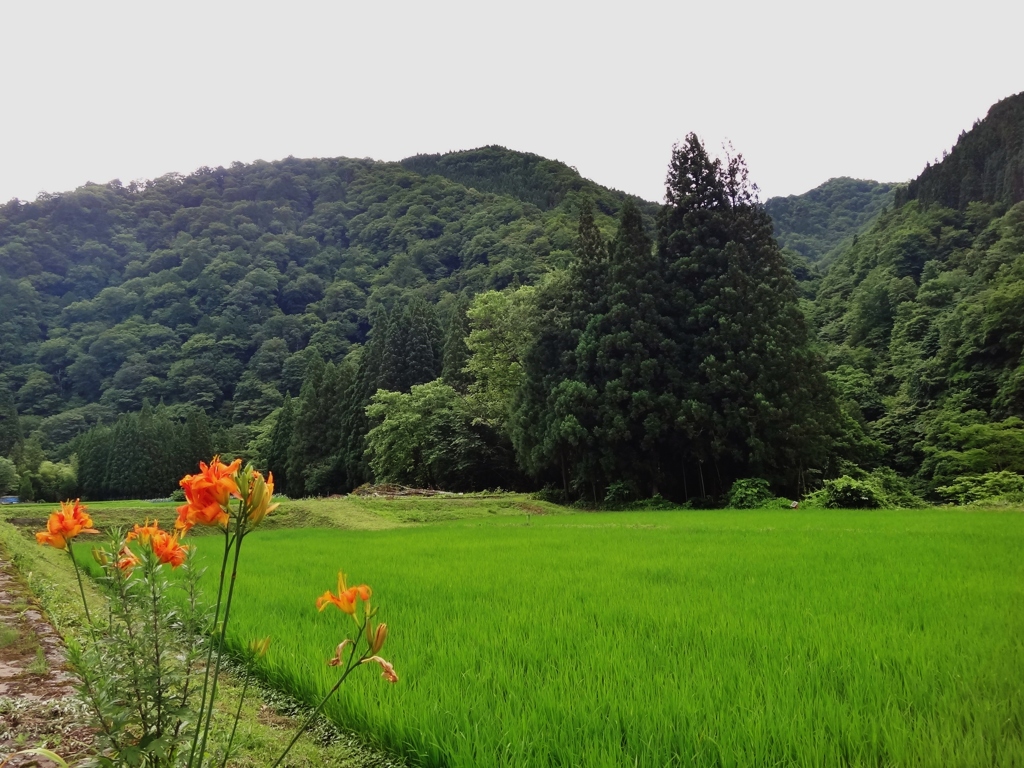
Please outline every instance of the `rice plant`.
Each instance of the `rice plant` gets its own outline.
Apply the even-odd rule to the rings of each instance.
[[[431,766],[880,766],[1024,766],[1024,515],[944,511],[885,512],[755,511],[581,514],[577,515],[475,520],[383,531],[283,530],[265,532],[246,545],[231,630],[238,646],[266,633],[274,637],[260,670],[270,681],[312,702],[333,684],[336,672],[325,664],[340,637],[339,617],[315,610],[315,598],[334,583],[338,568],[375,587],[381,618],[391,625],[390,657],[403,676],[400,685],[380,686],[370,675],[354,679],[328,708],[330,717],[420,764]]]

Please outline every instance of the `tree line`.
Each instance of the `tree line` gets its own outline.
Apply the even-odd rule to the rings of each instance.
[[[639,208],[625,202],[613,238],[604,238],[587,203],[581,206],[571,262],[535,286],[512,287],[455,303],[442,324],[434,308],[417,295],[374,312],[366,344],[336,364],[314,352],[306,364],[298,397],[285,396],[257,448],[280,489],[294,497],[346,491],[375,480],[466,490],[552,484],[567,498],[602,499],[613,484],[639,497],[661,494],[681,500],[723,495],[736,478],[757,475],[798,494],[811,472],[824,473],[856,443],[837,426],[844,424],[799,308],[796,284],[772,235],[771,220],[757,204],[741,158],[715,159],[693,134],[672,153],[667,198],[652,239]],[[100,429],[82,438],[83,449]]]

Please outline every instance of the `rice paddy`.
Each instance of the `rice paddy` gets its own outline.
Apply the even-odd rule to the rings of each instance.
[[[337,671],[325,664],[351,619],[335,610],[316,612],[314,598],[334,585],[338,568],[374,588],[374,601],[392,631],[382,654],[394,663],[402,681],[390,686],[369,669],[352,677],[326,709],[330,717],[418,764],[430,766],[1024,766],[1024,515],[931,510],[909,512],[738,511],[621,513],[482,518],[384,530],[284,529],[256,532],[245,543],[231,626],[235,644],[271,634],[272,646],[260,669],[269,680],[312,702],[333,684]],[[212,566],[220,552],[214,538],[196,540]]]

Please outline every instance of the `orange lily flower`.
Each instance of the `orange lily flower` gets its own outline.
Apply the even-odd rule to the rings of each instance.
[[[151,525],[147,519],[143,526],[136,524],[131,532],[129,532],[125,539],[127,543],[137,539],[145,546],[149,546],[152,537],[159,533],[164,533],[159,528],[159,523],[155,519]]]
[[[154,520],[151,524],[147,521],[144,526],[135,525],[133,530],[126,535],[126,542],[137,540],[144,546],[150,547],[161,563],[170,564],[175,569],[185,561],[188,547],[180,545],[179,534],[161,530],[158,521]],[[126,546],[121,553],[125,562],[125,568],[129,568],[140,563]],[[123,567],[119,561],[119,567]]]
[[[229,499],[234,496],[238,499],[239,491],[235,477],[241,466],[241,459],[237,459],[229,465],[222,464],[219,457],[214,457],[209,466],[204,462],[199,462],[200,474],[185,476],[179,483],[185,493],[187,503],[177,508],[178,514],[176,527],[186,532],[195,525],[219,526],[226,527],[229,519],[227,508]]]
[[[322,612],[328,604],[334,604],[342,611],[354,617],[356,610],[356,600],[368,601],[372,594],[371,589],[365,584],[347,588],[345,582],[345,577],[342,571],[338,572],[338,594],[334,595],[329,590],[316,600],[317,609]]]
[[[115,565],[127,576],[133,568],[141,563],[138,557],[125,545],[119,553],[119,557]]]
[[[36,539],[39,544],[52,546],[59,549],[66,549],[68,541],[83,533],[100,533],[93,527],[93,521],[86,511],[86,507],[77,500],[73,501],[60,502],[60,509],[50,515],[47,522],[47,531],[36,532]]]
[[[260,523],[268,514],[276,509],[280,504],[271,504],[274,488],[273,476],[270,472],[265,480],[258,471],[253,471],[248,491],[247,505],[248,511],[248,520],[251,527]]]
[[[151,538],[152,550],[161,563],[170,564],[172,568],[176,568],[183,564],[186,558],[188,547],[180,544],[178,534],[174,534],[164,531],[157,531]]]

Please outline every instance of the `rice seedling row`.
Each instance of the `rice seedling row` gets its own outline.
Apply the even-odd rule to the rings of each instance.
[[[259,532],[246,541],[232,622],[234,644],[271,633],[274,642],[260,669],[268,679],[311,702],[331,687],[337,671],[325,665],[348,617],[336,611],[316,612],[315,597],[334,584],[338,568],[373,587],[382,618],[392,629],[385,651],[403,680],[387,686],[370,673],[353,676],[326,710],[333,719],[426,766],[475,766],[1024,765],[1024,517],[1016,514],[972,514],[932,510],[919,512],[666,512],[485,519],[381,531],[302,529]],[[216,555],[213,539],[197,540],[204,556]]]

